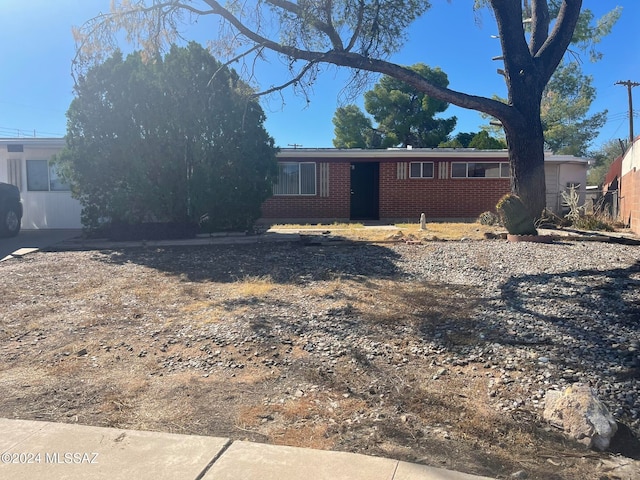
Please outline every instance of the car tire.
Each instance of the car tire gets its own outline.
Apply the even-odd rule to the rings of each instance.
[[[9,206],[7,209],[1,212],[0,221],[0,235],[8,237],[12,237],[17,235],[20,231],[21,223],[20,213],[18,208],[14,206]]]

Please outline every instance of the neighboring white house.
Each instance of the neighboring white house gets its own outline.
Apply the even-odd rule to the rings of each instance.
[[[65,140],[60,138],[15,138],[13,139],[0,139],[0,181],[16,185],[20,189],[24,208],[22,223],[22,229],[58,229],[81,228],[81,204],[72,198],[68,187],[59,178],[51,161],[52,157],[64,148]],[[577,185],[582,205],[585,195],[588,160],[566,155],[554,155],[547,152],[545,159],[547,206],[555,212],[562,213],[562,192],[572,185]],[[449,160],[474,156],[483,157],[489,155],[505,162],[508,157],[506,150],[489,152],[466,149],[451,150],[425,149],[382,151],[363,150],[341,151],[334,149],[319,149],[305,154],[324,159],[348,155],[351,162],[351,156],[362,156],[374,160],[379,156],[391,156],[400,158],[409,154],[415,160],[423,157],[428,160],[435,156],[446,156]],[[286,161],[289,157],[304,154],[303,150],[283,149],[279,155],[280,161]],[[336,188],[335,178],[332,190]]]
[[[0,139],[0,181],[16,185],[20,189],[24,210],[22,229],[64,229],[81,228],[81,206],[79,202],[72,198],[68,186],[61,182],[50,162],[53,156],[61,150],[65,144],[64,139],[56,138],[19,138],[15,139]]]
[[[586,197],[587,172],[590,160],[569,155],[564,155],[546,154],[545,159],[546,201],[547,208],[557,213],[562,213],[564,209],[563,204],[562,193],[572,186],[575,186],[580,198],[579,205],[584,205]]]

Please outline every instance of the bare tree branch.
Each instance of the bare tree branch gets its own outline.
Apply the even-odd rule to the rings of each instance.
[[[197,9],[179,0],[158,3],[148,6],[137,6],[126,12],[117,12],[95,18],[93,23],[84,24],[89,28],[86,36],[97,35],[97,24],[111,22],[110,28],[120,26],[122,21],[117,15],[134,15],[154,13],[154,20],[164,15],[172,15],[181,10],[199,15],[218,15],[244,38],[253,44],[248,50],[233,57],[231,61],[240,59],[252,52],[257,52],[268,49],[283,55],[292,60],[303,60],[308,64],[288,81],[277,87],[270,88],[261,93],[262,95],[293,85],[302,86],[304,77],[316,66],[323,63],[394,76],[410,84],[431,96],[459,106],[485,112],[500,119],[504,119],[510,110],[501,102],[432,85],[413,71],[405,67],[380,59],[372,58],[367,55],[372,45],[363,48],[364,55],[339,48],[323,51],[307,50],[278,42],[263,35],[257,30],[251,28],[216,0],[203,0],[211,9]],[[300,7],[286,0],[267,0],[269,4],[281,7],[295,13]],[[355,29],[363,28],[365,3],[361,0],[358,5],[358,18]],[[334,28],[321,21],[313,24],[328,36],[330,31],[338,35]],[[349,49],[354,47],[359,38],[355,31],[349,43]],[[371,26],[376,27],[375,11]],[[330,8],[330,1],[323,4],[324,8]],[[153,40],[159,43],[163,39],[159,36]],[[382,3],[375,2],[379,9]],[[153,26],[157,28],[155,21]]]
[[[226,61],[224,64],[222,64],[218,70],[216,70],[209,81],[208,85],[210,85],[218,73],[226,68],[231,64],[249,55],[255,51],[265,48],[261,45],[255,45],[246,51],[241,53],[235,57]]]
[[[321,52],[304,50],[294,47],[280,44],[264,37],[244,25],[240,20],[214,0],[204,0],[217,14],[221,16],[246,37],[252,41],[291,58],[304,60],[313,64],[326,63],[390,75],[400,79],[412,85],[431,96],[461,107],[482,111],[502,120],[509,114],[508,106],[503,103],[488,98],[475,96],[436,86],[429,83],[415,72],[409,69],[387,61],[368,57],[352,52],[331,50],[327,52]]]
[[[330,0],[327,0],[324,5],[327,18],[326,22],[322,21],[308,10],[304,10],[299,4],[295,4],[286,0],[266,0],[266,2],[296,15],[301,18],[309,18],[311,25],[315,28],[327,35],[334,49],[339,50],[343,50],[343,42],[339,35],[334,28],[331,21],[331,4]]]
[[[550,20],[548,5],[546,0],[533,0],[531,11],[531,38],[529,44],[529,48],[532,55],[535,55],[547,39],[549,30]]]
[[[255,97],[269,95],[269,94],[283,90],[292,85],[297,85],[305,76],[316,64],[313,62],[309,62],[303,67],[297,75],[288,81],[280,85],[272,87],[266,90],[258,92],[253,95]]]
[[[544,76],[543,81],[546,84],[553,74],[563,57],[571,42],[579,18],[582,5],[582,0],[563,0],[553,30],[541,48],[536,52],[536,57],[542,61],[544,68]]]
[[[353,34],[346,48],[347,51],[351,51],[355,45],[360,36],[363,22],[364,10],[364,0],[360,0],[359,3],[357,19],[356,25],[354,29]]]

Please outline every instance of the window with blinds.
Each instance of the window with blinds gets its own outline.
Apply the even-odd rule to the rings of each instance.
[[[316,162],[284,162],[278,164],[278,174],[277,181],[274,185],[273,190],[274,195],[316,195]]]

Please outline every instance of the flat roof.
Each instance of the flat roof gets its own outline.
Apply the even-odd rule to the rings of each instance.
[[[507,149],[493,150],[484,150],[469,148],[403,148],[381,149],[347,149],[325,148],[287,148],[279,150],[278,159],[308,159],[336,161],[341,159],[356,160],[362,160],[373,159],[394,161],[416,159],[436,159],[452,161],[469,159],[480,160],[508,161],[508,153]],[[557,155],[550,152],[545,152],[545,161],[563,163],[589,163],[589,159],[567,155]]]
[[[470,159],[479,160],[508,161],[508,153],[507,149],[491,150],[484,150],[469,148],[401,148],[379,149],[348,149],[326,148],[282,148],[277,155],[279,159],[315,160],[338,161],[343,159],[348,160],[363,161],[375,159],[379,161],[398,161],[416,159],[436,159],[449,161]],[[38,138],[23,137],[19,138],[0,138],[0,145],[13,144],[20,144],[31,147],[62,147],[65,143],[65,138]],[[590,159],[566,155],[558,155],[551,152],[545,152],[545,162],[588,164]]]
[[[63,147],[65,144],[65,138],[48,138],[40,137],[37,138],[23,137],[20,138],[0,138],[0,145],[22,145],[30,147]]]

